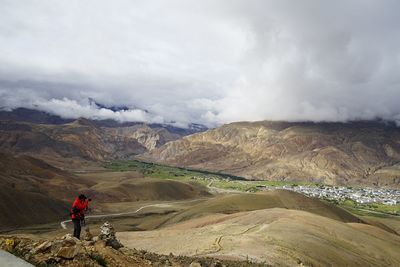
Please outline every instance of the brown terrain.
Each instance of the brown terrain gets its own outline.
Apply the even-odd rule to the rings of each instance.
[[[0,153],[0,180],[1,184],[0,195],[0,206],[2,213],[0,220],[0,229],[10,229],[18,227],[57,221],[68,218],[70,205],[79,192],[83,192],[95,200],[97,213],[106,210],[107,203],[150,201],[182,200],[202,197],[210,195],[205,188],[197,184],[190,184],[174,181],[153,179],[144,177],[140,174],[134,172],[116,173],[103,171],[99,173],[73,173],[60,169],[48,164],[42,160],[25,155],[15,156],[8,154]]]
[[[300,210],[326,217],[343,222],[353,222],[357,223],[362,222],[359,218],[344,210],[331,204],[323,202],[317,199],[309,198],[301,194],[295,192],[284,190],[276,190],[272,191],[249,194],[230,194],[218,196],[193,206],[190,209],[182,211],[174,215],[166,224],[172,224],[199,217],[217,213],[228,214],[239,212],[275,208],[280,208],[294,210]]]
[[[41,160],[28,156],[22,156],[16,157],[6,154],[0,153],[0,179],[1,183],[0,194],[0,203],[2,214],[0,217],[0,228],[19,227],[24,225],[28,225],[48,222],[57,220],[68,215],[70,202],[80,188],[86,188],[93,184],[87,181],[81,179],[69,173],[56,168],[48,164]]]
[[[162,127],[156,128],[151,128],[144,124],[118,128],[100,127],[91,121],[84,119],[80,119],[66,124],[36,124],[27,122],[7,121],[0,121],[0,147],[2,152],[18,154],[26,154],[48,160],[60,159],[62,163],[66,158],[71,159],[94,161],[101,161],[119,158],[125,158],[130,156],[139,154],[159,146],[166,142],[180,138],[180,134],[172,133]]]
[[[223,172],[254,179],[311,181],[332,184],[351,184],[398,187],[400,180],[400,131],[392,125],[368,122],[347,123],[295,123],[273,122],[235,123],[183,137],[186,131],[161,126],[138,124],[121,125],[110,122],[96,122],[84,119],[66,121],[40,112],[24,121],[14,113],[11,120],[0,120],[0,206],[2,213],[0,220],[0,247],[34,264],[44,266],[275,266],[400,266],[399,250],[400,244],[399,232],[400,222],[396,216],[374,217],[370,215],[356,215],[333,204],[289,191],[281,190],[259,193],[228,193],[212,195],[207,187],[198,183],[147,177],[141,170],[111,171],[102,167],[109,160],[130,158],[134,156],[172,165]],[[117,236],[125,247],[114,247],[99,239],[80,242],[64,235],[71,232],[71,223],[65,223],[66,230],[59,223],[67,219],[71,202],[81,191],[93,199],[87,221],[94,234],[99,234],[99,227],[107,220],[115,225]],[[0,117],[10,116],[3,112]]]
[[[400,240],[399,234],[391,228],[374,220],[373,225],[333,205],[292,192],[283,190],[278,190],[270,192],[253,194],[238,194],[218,196],[194,205],[189,208],[175,213],[156,230],[120,232],[116,235],[122,243],[128,247],[166,255],[171,253],[191,257],[211,257],[227,260],[246,261],[262,263],[269,266],[397,266],[400,262],[400,255],[398,251]],[[399,225],[399,220],[392,220],[397,226]]]
[[[99,267],[103,266],[114,267],[143,267],[150,266],[198,267],[204,266],[217,267],[228,266],[235,267],[258,266],[269,266],[261,263],[251,263],[248,261],[240,261],[220,260],[209,257],[193,257],[177,256],[172,254],[164,255],[149,252],[142,250],[130,249],[122,245],[119,241],[115,239],[115,235],[111,237],[101,234],[97,236],[85,235],[85,239],[80,241],[67,234],[62,237],[47,239],[19,237],[13,236],[0,236],[0,248],[36,266],[59,266],[82,267]],[[0,253],[0,264],[3,262]]]
[[[333,205],[292,192],[280,190],[270,192],[231,194],[217,196],[196,202],[192,205],[171,204],[171,212],[163,213],[163,205],[135,214],[108,218],[115,226],[117,239],[124,247],[116,247],[98,238],[80,242],[68,237],[59,238],[72,230],[54,230],[45,234],[29,234],[24,230],[0,236],[0,247],[39,266],[193,266],[337,266],[397,266],[400,262],[398,251],[400,237],[393,229],[379,223],[375,226]],[[105,221],[89,218],[88,223],[93,234],[101,236],[101,232],[97,230]],[[400,223],[398,219],[390,222],[398,227]],[[142,228],[131,229],[135,225]]]
[[[39,158],[61,167],[65,167],[69,170],[74,169],[91,168],[98,169],[99,162],[116,159],[126,159],[153,149],[162,145],[167,142],[178,139],[184,136],[205,130],[205,126],[193,124],[186,128],[180,128],[169,125],[159,124],[149,124],[137,122],[119,122],[112,120],[91,120],[83,118],[75,119],[67,119],[41,111],[23,108],[19,108],[9,111],[0,109],[0,148],[2,153],[25,154]]]
[[[400,237],[376,227],[358,223],[346,223],[304,211],[278,208],[260,210],[230,214],[216,214],[187,221],[158,230],[137,232],[123,232],[116,235],[124,245],[156,253],[167,254],[171,253],[187,256],[215,257],[220,259],[241,260],[247,260],[264,263],[271,266],[398,266],[400,262],[400,256],[398,252]]]
[[[249,179],[272,180],[287,180],[308,181],[336,185],[362,185],[400,187],[400,128],[393,125],[379,122],[323,123],[297,123],[264,121],[262,122],[242,122],[229,124],[203,132],[184,137],[178,140],[170,142],[145,154],[142,158],[149,160],[171,165],[216,171],[245,177]]]
[[[0,111],[0,180],[2,184],[0,195],[0,201],[3,215],[0,219],[0,228],[18,227],[28,225],[49,222],[68,217],[70,203],[79,192],[83,192],[96,199],[97,203],[133,201],[168,200],[178,200],[191,198],[206,194],[205,190],[196,185],[191,185],[173,181],[164,181],[145,179],[142,175],[135,173],[126,174],[122,176],[109,173],[104,177],[102,165],[105,161],[130,157],[158,147],[166,142],[177,139],[191,131],[158,125],[148,125],[141,123],[134,123],[126,125],[104,121],[93,121],[81,118],[77,120],[67,120],[42,112],[23,109],[18,109],[12,112]],[[92,170],[101,171],[92,175],[83,175]],[[101,211],[103,206],[98,204],[97,211]]]

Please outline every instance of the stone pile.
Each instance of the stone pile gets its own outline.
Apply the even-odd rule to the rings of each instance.
[[[100,235],[97,237],[101,240],[103,240],[105,241],[107,246],[110,246],[114,248],[114,249],[118,249],[124,246],[117,240],[115,235],[115,231],[113,227],[109,222],[105,222],[100,228]]]

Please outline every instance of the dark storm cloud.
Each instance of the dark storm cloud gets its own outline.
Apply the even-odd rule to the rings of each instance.
[[[31,106],[67,117],[114,118],[122,121],[131,120],[158,122],[177,122],[182,125],[192,122],[204,123],[210,125],[240,120],[320,120],[339,121],[380,118],[400,120],[400,107],[397,103],[400,98],[400,20],[397,12],[400,8],[399,1],[346,0],[332,1],[243,1],[67,1],[3,1],[0,6],[0,105],[4,107]],[[132,108],[127,112],[114,112],[94,106],[90,98],[106,105],[124,105]]]

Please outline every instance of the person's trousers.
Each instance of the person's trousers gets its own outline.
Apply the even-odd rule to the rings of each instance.
[[[80,239],[81,229],[81,220],[79,219],[72,219],[72,220],[74,227],[74,231],[73,236],[79,239]]]

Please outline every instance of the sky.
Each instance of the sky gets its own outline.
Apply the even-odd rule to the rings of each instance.
[[[38,109],[67,118],[114,119],[120,121],[140,121],[152,123],[167,123],[184,127],[192,123],[199,123],[211,127],[235,121],[278,120],[299,121],[339,121],[381,119],[400,121],[400,3],[396,0],[337,0],[333,1],[309,0],[168,0],[116,0],[112,1],[100,0],[0,0],[0,108],[7,110],[22,107]],[[108,107],[128,107],[128,109],[114,111]]]

